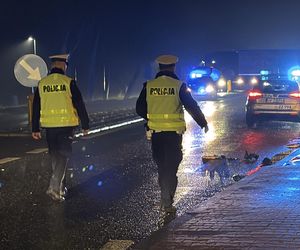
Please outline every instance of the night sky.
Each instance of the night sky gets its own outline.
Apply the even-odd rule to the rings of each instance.
[[[172,53],[178,55],[180,60],[177,69],[178,75],[183,76],[187,69],[198,64],[207,53],[218,51],[232,51],[244,49],[300,49],[300,1],[285,0],[280,1],[234,0],[176,0],[170,1],[144,0],[67,1],[9,1],[1,3],[0,18],[1,35],[0,44],[0,86],[7,91],[0,94],[0,105],[11,105],[12,100],[21,104],[25,102],[30,89],[22,86],[14,79],[13,72],[14,65],[18,58],[25,54],[33,52],[32,44],[26,40],[30,34],[37,39],[37,53],[48,63],[48,55],[67,52],[71,54],[70,62],[69,75],[74,76],[74,70],[76,66],[78,77],[78,84],[86,99],[98,98],[103,96],[103,69],[105,68],[112,95],[122,94],[128,86],[130,96],[139,92],[144,81],[151,78],[155,73],[153,62],[156,56],[163,53]]]

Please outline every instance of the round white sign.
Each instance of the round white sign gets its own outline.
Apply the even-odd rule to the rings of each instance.
[[[18,60],[15,65],[14,70],[14,74],[18,82],[27,87],[37,87],[40,80],[48,74],[48,69],[46,64],[44,60],[40,57],[36,55],[32,54],[27,54],[18,59]]]

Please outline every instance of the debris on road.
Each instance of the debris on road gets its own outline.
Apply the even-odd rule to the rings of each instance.
[[[287,156],[292,153],[293,150],[289,149],[291,150],[288,150],[284,152],[279,153],[275,155],[271,158],[272,162],[274,163],[281,160]]]
[[[273,164],[272,160],[266,157],[266,158],[263,159],[262,163],[255,168],[249,171],[244,175],[240,175],[240,174],[235,175],[232,177],[234,181],[238,181],[242,179],[247,176],[249,176],[259,171],[262,167],[266,166],[271,165]]]
[[[266,158],[263,159],[262,164],[264,166],[272,165],[273,164],[272,160],[266,157]]]
[[[300,144],[298,143],[291,143],[286,146],[289,148],[299,148],[300,146]]]
[[[230,176],[230,174],[228,164],[228,160],[224,155],[216,156],[218,155],[214,155],[212,156],[204,156],[202,157],[202,161],[204,164],[203,169],[202,167],[203,172],[207,173],[207,175],[209,174],[211,180],[213,180],[216,172],[219,175],[221,183],[222,181],[222,184],[226,178],[227,180]]]
[[[247,163],[252,163],[256,162],[259,157],[259,155],[255,153],[248,153],[246,149],[244,157],[244,162]]]

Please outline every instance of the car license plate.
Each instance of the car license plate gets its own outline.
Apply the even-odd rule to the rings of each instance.
[[[269,103],[284,103],[284,99],[282,98],[266,98],[266,102]]]
[[[258,103],[284,103],[284,99],[282,98],[260,98],[262,99],[258,99],[257,102]]]
[[[292,106],[290,105],[280,105],[279,104],[278,109],[283,110],[291,110],[292,108]]]

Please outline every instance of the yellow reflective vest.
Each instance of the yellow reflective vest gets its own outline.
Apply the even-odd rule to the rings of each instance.
[[[175,131],[179,133],[183,133],[186,129],[186,126],[184,118],[184,113],[182,105],[179,96],[179,92],[182,85],[182,82],[176,79],[166,76],[161,76],[153,80],[147,82],[146,87],[146,91],[148,127],[153,130],[157,132],[166,131]]]
[[[38,86],[41,102],[40,118],[40,122],[42,127],[62,127],[75,126],[79,125],[79,120],[77,112],[72,103],[72,96],[70,86],[72,79],[64,75],[56,73],[53,73],[44,78],[40,81]]]

